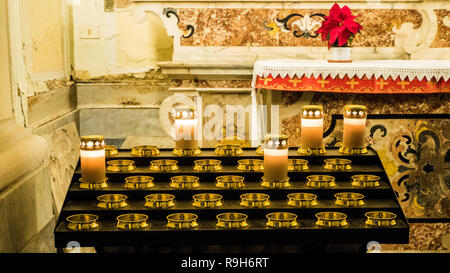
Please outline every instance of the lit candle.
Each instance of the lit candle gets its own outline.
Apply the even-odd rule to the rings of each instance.
[[[83,182],[88,183],[99,183],[104,182],[106,178],[105,155],[105,142],[103,137],[98,135],[92,135],[90,136],[85,136],[81,137],[80,150],[80,155],[81,173]]]
[[[339,149],[343,153],[349,154],[356,153],[363,153],[367,152],[365,141],[366,122],[367,112],[367,107],[360,105],[346,105],[344,108],[344,113],[343,146]]]
[[[288,180],[288,174],[287,170],[288,160],[288,148],[287,137],[283,135],[279,136],[275,135],[271,135],[266,138],[264,145],[264,175],[263,180],[274,181],[278,181],[280,182]]]
[[[308,105],[303,107],[302,106],[301,121],[301,146],[299,150],[300,153],[308,154],[312,154],[325,153],[324,145],[323,140],[323,107],[318,105]]]
[[[175,148],[174,153],[180,152],[183,155],[185,150],[193,151],[198,149],[198,143],[196,131],[197,125],[197,120],[195,116],[194,109],[186,107],[180,107],[175,109],[175,119],[174,123],[175,131]]]

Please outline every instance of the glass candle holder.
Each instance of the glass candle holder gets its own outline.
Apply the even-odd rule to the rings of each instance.
[[[173,112],[175,132],[175,147],[173,151],[173,155],[185,156],[189,156],[196,155],[202,153],[198,146],[197,133],[197,120],[194,109],[189,107],[176,107]]]
[[[125,181],[124,188],[131,189],[148,189],[153,187],[155,186],[154,182],[153,184],[154,178],[150,176],[130,176],[125,178]]]
[[[105,142],[103,136],[97,135],[90,135],[81,137],[80,148],[80,165],[81,169],[80,188],[103,188],[107,187],[106,169],[105,162]]]
[[[145,207],[150,208],[159,208],[163,209],[168,208],[175,206],[175,196],[171,194],[160,193],[162,194],[152,194],[145,196]]]
[[[231,212],[229,213],[223,213],[219,214],[216,216],[217,222],[217,226],[221,228],[244,228],[248,226],[247,220],[248,216],[246,214],[240,213]]]
[[[267,220],[266,224],[268,227],[275,228],[292,228],[298,226],[298,224],[296,220],[298,216],[295,214],[287,212],[274,212],[266,215]]]
[[[177,176],[171,177],[171,181],[169,185],[172,188],[177,188],[181,189],[190,188],[195,188],[200,186],[199,179],[199,177],[186,175],[181,175],[183,176]]]
[[[132,148],[131,153],[131,155],[136,156],[146,157],[158,155],[160,154],[160,152],[157,146],[151,145],[140,145],[142,146],[137,146]]]
[[[216,177],[216,187],[221,188],[231,189],[236,188],[240,188],[245,187],[244,180],[245,178],[242,176],[230,175],[226,175],[224,176],[220,176]]]
[[[264,176],[262,177],[262,181],[261,186],[266,187],[288,187],[290,186],[288,174],[288,141],[287,136],[283,135],[268,135],[265,140],[264,145]]]
[[[323,154],[326,152],[323,140],[323,107],[318,105],[309,105],[302,107],[301,118],[301,144],[298,150],[299,153],[308,155]]]
[[[367,107],[360,105],[347,105],[344,107],[343,144],[339,150],[341,153],[348,154],[360,154],[367,153],[367,149],[365,143],[366,120],[367,116]]]
[[[171,214],[166,217],[167,221],[167,226],[168,228],[179,229],[187,229],[199,227],[197,221],[198,217],[196,214],[190,213],[173,213],[175,214]]]
[[[193,196],[193,200],[192,204],[194,207],[203,208],[210,208],[219,207],[223,205],[222,198],[223,198],[221,195],[212,193],[201,193]]]

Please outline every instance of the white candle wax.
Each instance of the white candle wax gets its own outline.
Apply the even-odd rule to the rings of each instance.
[[[306,148],[323,148],[323,120],[322,118],[318,119],[312,119],[302,118],[301,121],[301,145]]]
[[[365,142],[366,119],[344,118],[343,144],[344,147],[351,148],[362,148],[366,147]]]
[[[197,120],[195,119],[177,119],[174,124],[175,128],[176,146],[177,149],[182,149],[180,150],[189,149],[193,149],[197,148],[198,144],[198,142],[196,138],[195,130],[197,126]]]
[[[82,177],[85,182],[100,182],[104,180],[106,176],[105,155],[105,150],[104,149],[100,150],[80,150],[80,160]]]
[[[268,180],[280,181],[287,179],[288,175],[287,171],[288,157],[288,149],[274,149],[264,148],[264,178]]]

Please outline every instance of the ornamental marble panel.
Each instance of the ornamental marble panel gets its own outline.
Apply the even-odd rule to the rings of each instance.
[[[329,10],[323,9],[255,9],[249,8],[241,9],[237,8],[231,9],[225,8],[221,9],[205,8],[181,8],[176,10],[180,20],[177,26],[181,29],[187,29],[189,25],[195,28],[194,34],[188,38],[181,38],[181,46],[254,46],[258,47],[265,46],[326,46],[326,42],[321,41],[319,37],[315,38],[295,37],[293,32],[303,26],[310,25],[312,34],[320,25],[323,18],[311,15],[318,13],[327,15]],[[353,13],[358,16],[358,21],[363,27],[361,34],[356,36],[353,42],[354,47],[393,47],[395,35],[393,28],[399,28],[402,24],[407,22],[412,23],[416,30],[422,23],[422,16],[417,10],[411,9],[354,9]],[[277,21],[295,13],[308,16],[301,17],[297,16],[292,17],[287,21],[286,26]],[[450,46],[450,41],[443,38],[439,39],[439,46]],[[442,17],[447,15],[440,10],[436,10],[442,21]]]

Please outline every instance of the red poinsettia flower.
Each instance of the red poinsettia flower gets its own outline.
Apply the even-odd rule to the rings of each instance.
[[[357,16],[353,16],[350,9],[346,5],[341,9],[339,5],[336,2],[331,9],[329,16],[325,16],[325,21],[323,21],[322,26],[316,32],[321,34],[322,40],[328,40],[328,47],[330,47],[337,42],[337,46],[341,47],[345,45],[351,37],[352,37],[362,29],[362,26],[358,23],[353,20]]]

